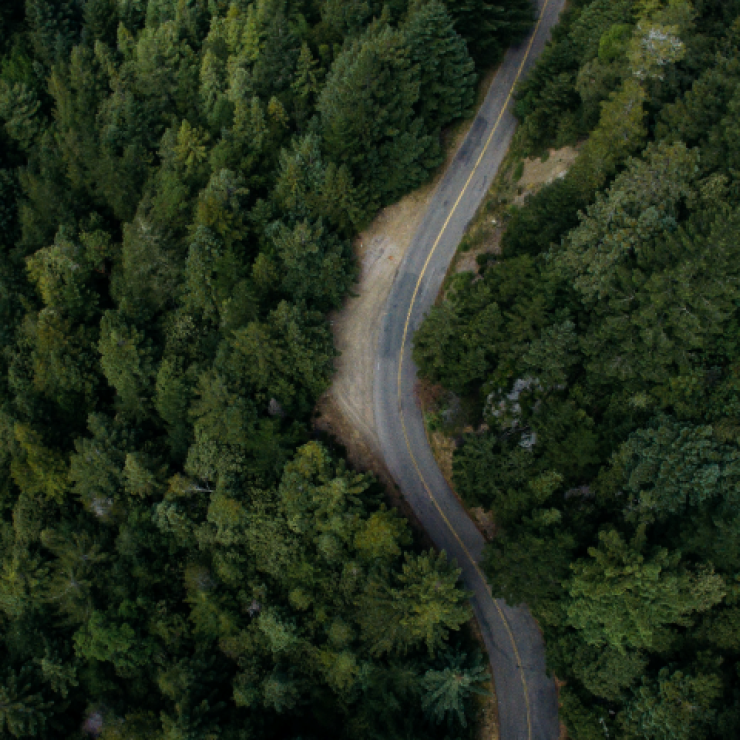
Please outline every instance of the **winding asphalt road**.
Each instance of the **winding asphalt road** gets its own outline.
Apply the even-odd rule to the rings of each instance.
[[[539,19],[534,31],[520,46],[509,49],[465,141],[436,190],[423,221],[401,265],[389,296],[378,342],[374,384],[374,415],[382,451],[390,472],[434,543],[461,567],[463,582],[473,595],[471,601],[482,630],[491,663],[498,699],[501,740],[557,740],[559,733],[557,698],[554,684],[545,674],[544,643],[536,624],[526,608],[512,608],[500,600],[494,600],[479,566],[485,542],[440,473],[426,438],[421,412],[415,400],[416,369],[411,358],[411,338],[437,297],[447,269],[468,224],[475,213],[501,163],[517,125],[511,112],[513,87],[538,58],[566,0],[539,0]]]

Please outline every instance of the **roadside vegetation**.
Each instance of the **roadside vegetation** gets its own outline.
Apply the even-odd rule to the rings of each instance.
[[[1,3],[0,11],[0,733],[5,737],[201,740],[471,738],[477,700],[489,679],[483,660],[459,630],[471,614],[454,565],[415,543],[407,522],[387,507],[378,484],[348,469],[338,453],[312,439],[309,420],[316,400],[330,383],[335,353],[325,315],[339,304],[356,279],[349,239],[379,210],[430,177],[442,159],[441,131],[472,111],[477,68],[490,67],[533,23],[529,1],[353,0],[31,0]]]
[[[517,91],[516,112],[520,121],[509,164],[515,180],[524,173],[516,162],[580,143],[579,156],[566,173],[520,203],[489,201],[490,217],[499,219],[500,250],[480,255],[480,272],[456,273],[415,338],[415,359],[424,377],[463,401],[468,429],[458,441],[453,464],[453,485],[469,506],[492,510],[498,535],[487,547],[485,566],[495,596],[529,605],[545,634],[549,669],[559,678],[562,716],[572,739],[728,740],[740,736],[740,185],[740,66],[740,4],[710,0],[573,0],[534,71]]]

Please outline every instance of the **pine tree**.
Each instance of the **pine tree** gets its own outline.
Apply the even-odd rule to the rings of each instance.
[[[399,586],[395,592],[397,603],[395,608],[399,616],[406,644],[425,643],[430,654],[434,654],[441,646],[451,630],[456,632],[469,617],[469,607],[465,600],[465,594],[456,585],[460,571],[447,562],[445,553],[438,554],[430,551],[415,557],[407,554],[402,573],[398,578]]]
[[[321,153],[319,138],[314,134],[308,134],[294,141],[291,152],[284,150],[281,154],[277,181],[272,195],[284,213],[283,220],[289,223],[305,219],[316,221],[320,216],[348,236],[352,235],[365,216],[359,204],[361,198],[346,165],[338,166],[332,162],[326,163]]]
[[[204,54],[200,72],[200,95],[203,111],[209,122],[211,129],[214,133],[227,123],[229,110],[225,92],[225,66],[223,60],[209,49]]]
[[[0,684],[0,729],[17,738],[35,736],[44,731],[47,723],[52,716],[54,703],[50,701],[45,701],[44,694],[34,688],[35,671],[29,666],[25,666],[18,672],[11,669],[6,672]]]
[[[332,368],[333,353],[329,331],[316,313],[304,311],[298,307],[282,301],[268,317],[266,322],[254,322],[235,332],[230,343],[234,350],[231,366],[234,377],[242,377],[256,390],[267,406],[270,398],[274,398],[285,408],[295,413],[306,413],[327,386]]]
[[[123,241],[120,260],[111,277],[111,293],[118,306],[125,314],[146,326],[163,310],[174,307],[178,296],[181,277],[181,265],[175,253],[174,244],[165,237],[166,231],[158,227],[148,215],[141,214],[123,228]]]
[[[119,498],[124,486],[123,470],[127,453],[135,445],[130,432],[125,425],[97,412],[89,416],[88,421],[89,437],[76,439],[75,444],[76,452],[70,457],[70,479],[74,484],[74,490],[85,504],[92,508],[93,512],[104,502]]]
[[[69,488],[69,472],[67,460],[61,453],[45,445],[41,435],[30,426],[18,423],[15,426],[15,437],[22,451],[22,455],[14,458],[11,464],[11,472],[16,483],[23,492],[29,495],[39,495],[61,503]]]
[[[177,459],[183,457],[191,441],[192,434],[188,415],[191,399],[191,380],[182,369],[182,365],[177,358],[163,358],[157,372],[155,387],[154,405],[167,430],[169,445],[173,455]]]
[[[119,670],[131,670],[149,665],[156,642],[152,637],[138,639],[135,629],[126,621],[120,621],[114,610],[105,613],[95,610],[84,625],[77,630],[73,637],[76,652],[81,658],[112,663]]]
[[[574,279],[584,299],[590,303],[593,299],[609,295],[609,280],[619,280],[619,271],[614,268],[630,257],[633,251],[641,252],[643,238],[652,239],[661,223],[649,226],[645,218],[639,219],[639,215],[660,203],[667,213],[674,213],[691,192],[698,155],[679,143],[672,145],[663,144],[649,149],[648,156],[643,160],[633,160],[605,194],[599,196],[580,226],[569,234],[569,249],[561,256],[563,268],[568,269],[570,278]],[[602,168],[607,158],[599,155]],[[610,103],[603,111],[613,110]],[[608,215],[615,212],[617,217],[613,219]]]
[[[252,72],[256,92],[263,100],[277,95],[281,100],[290,88],[300,51],[301,45],[287,16],[287,4],[285,0],[258,0],[256,13],[261,22],[262,36],[259,50]]]
[[[587,643],[597,646],[609,645],[622,650],[629,648],[665,649],[670,645],[671,627],[692,624],[691,614],[708,610],[723,599],[725,588],[723,579],[707,567],[697,573],[679,569],[680,552],[669,553],[664,547],[645,554],[645,526],[639,528],[634,540],[628,544],[615,530],[603,531],[599,534],[600,547],[589,549],[590,560],[582,560],[573,565],[573,576],[567,587],[571,598],[566,607],[569,624],[579,630]]]
[[[380,511],[373,513],[354,537],[354,545],[362,559],[372,562],[378,560],[393,560],[402,554],[401,546],[409,542],[406,524],[397,514],[395,510],[387,510],[384,505]]]
[[[91,592],[96,565],[102,564],[107,558],[97,543],[93,542],[86,533],[63,533],[50,530],[45,530],[40,537],[45,547],[54,553],[56,560],[52,566],[52,574],[47,587],[47,600],[55,607],[67,615],[70,624],[85,623],[92,612]]]
[[[612,702],[623,702],[629,695],[629,690],[646,672],[648,661],[646,654],[641,651],[622,651],[612,648],[596,648],[585,645],[579,645],[577,652],[573,657],[572,669],[581,684],[594,695]]]
[[[113,0],[89,0],[85,3],[83,12],[84,26],[83,34],[92,40],[111,44],[115,43],[118,24],[118,3]]]
[[[644,516],[656,515],[661,518],[671,514],[683,513],[690,507],[695,508],[734,502],[738,476],[740,472],[740,455],[734,446],[716,444],[712,427],[681,424],[668,417],[662,416],[656,419],[650,427],[636,431],[614,456],[614,464],[623,477],[624,490],[632,496],[631,505]]]
[[[24,522],[19,521],[16,525],[18,545],[12,555],[4,557],[0,579],[0,609],[11,619],[26,618],[44,605],[49,568],[40,556],[29,551],[27,547],[31,538],[23,529]],[[22,519],[21,506],[17,504],[15,513],[17,521]],[[33,534],[37,535],[39,527],[36,521]],[[29,503],[27,498],[22,503]]]
[[[428,670],[421,681],[425,694],[422,698],[422,707],[436,723],[441,723],[445,718],[451,726],[455,718],[463,728],[467,726],[466,706],[467,700],[474,694],[489,695],[480,685],[491,681],[487,668],[482,665],[481,654],[477,653],[472,661],[468,661],[468,656],[463,653],[454,654],[447,651],[443,657],[444,669]]]
[[[518,42],[533,25],[533,4],[527,0],[508,0],[495,4],[486,0],[444,0],[454,21],[457,32],[467,41],[471,56],[479,67],[491,66],[497,62],[508,45]]]
[[[210,138],[206,132],[196,128],[192,127],[188,121],[183,120],[177,135],[177,142],[174,150],[177,161],[185,167],[186,173],[189,173],[203,163],[207,154],[207,145]]]
[[[341,231],[343,236],[350,236],[363,226],[369,216],[361,207],[362,193],[355,185],[352,177],[346,165],[338,166],[331,161],[326,167],[320,190],[319,211],[332,224]]]
[[[81,6],[67,0],[26,0],[26,14],[28,21],[35,55],[44,63],[47,68],[51,68],[55,63],[66,60],[73,45],[77,42],[81,28]]]
[[[108,382],[116,391],[122,407],[140,417],[147,412],[149,398],[153,390],[154,369],[151,346],[143,334],[119,312],[107,311],[101,321],[101,334],[99,344],[102,368]]]
[[[534,511],[531,517],[527,517],[510,533],[505,529],[485,552],[485,570],[494,595],[512,605],[526,604],[543,624],[560,623],[560,612],[557,602],[563,598],[563,584],[570,572],[570,565],[577,543],[576,536],[563,528],[563,516],[559,510],[553,508]]]
[[[706,674],[691,675],[679,670],[673,671],[666,667],[661,669],[655,682],[645,678],[641,687],[636,690],[633,700],[629,703],[620,722],[629,736],[656,739],[669,737],[676,740],[686,740],[701,736],[714,724],[718,709],[721,705],[721,680],[717,674]]]
[[[439,0],[415,4],[402,28],[407,40],[411,64],[419,66],[420,82],[419,101],[416,107],[424,121],[428,131],[435,134],[455,120],[470,114],[474,102],[475,86],[474,62],[470,58],[464,41],[455,30],[444,4]]]
[[[77,674],[79,666],[78,662],[68,656],[62,656],[57,651],[53,650],[47,645],[44,658],[38,661],[44,680],[54,692],[64,698],[68,696],[71,690],[79,685]]]
[[[291,86],[295,94],[295,105],[296,111],[295,115],[299,128],[304,125],[314,109],[316,97],[320,89],[319,81],[322,76],[322,71],[317,60],[314,59],[310,48],[305,42],[301,48],[296,67],[295,78]]]
[[[411,66],[403,34],[386,26],[372,30],[349,47],[336,59],[319,98],[318,105],[325,148],[328,156],[338,164],[346,164],[356,181],[369,189],[370,204],[386,204],[421,182],[429,170],[438,160],[434,140],[423,132],[423,120],[415,115],[414,108],[418,101],[420,84],[416,70]]]
[[[185,309],[195,315],[200,314],[205,320],[217,323],[239,277],[240,265],[233,251],[226,248],[220,237],[207,227],[199,226],[195,232],[190,244],[185,273],[187,289],[184,302]]]
[[[280,290],[285,297],[297,301],[304,301],[313,308],[323,311],[338,307],[354,279],[354,272],[350,267],[350,245],[331,235],[320,220],[315,224],[304,221],[291,230],[281,223],[272,225],[270,233],[274,246],[273,252],[277,271],[281,276]]]
[[[4,119],[6,132],[23,150],[31,150],[36,138],[43,130],[44,124],[39,111],[41,105],[35,92],[27,87],[24,83],[16,83],[10,87],[4,80],[0,80],[0,119]]]

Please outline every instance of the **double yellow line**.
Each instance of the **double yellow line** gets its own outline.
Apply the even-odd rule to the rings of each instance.
[[[428,255],[416,284],[411,300],[405,322],[401,346],[397,382],[397,391],[400,419],[408,452],[418,476],[428,496],[467,557],[490,594],[490,589],[480,568],[443,511],[424,478],[413,452],[408,435],[401,400],[401,389],[404,354],[411,317],[418,293],[429,264],[450,222],[469,187],[489,148],[505,112],[509,105],[516,85],[520,78],[550,0],[545,0],[534,30],[529,41],[526,51],[502,108],[483,149],[478,159],[439,233]],[[524,695],[526,710],[528,738],[532,738],[531,713],[528,688],[516,642],[510,626],[498,602],[492,599],[498,614],[508,634],[516,659]]]

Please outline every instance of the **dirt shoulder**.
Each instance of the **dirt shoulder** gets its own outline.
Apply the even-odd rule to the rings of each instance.
[[[358,469],[374,472],[390,489],[393,485],[382,461],[374,420],[373,401],[374,359],[381,322],[387,299],[399,266],[427,209],[433,193],[467,134],[473,118],[457,126],[448,136],[446,160],[433,180],[393,205],[382,210],[368,228],[355,238],[353,247],[360,270],[359,280],[353,289],[353,294],[345,299],[342,308],[329,315],[336,347],[341,354],[335,361],[335,374],[332,385],[317,404],[315,426],[335,438],[345,446],[350,463]],[[479,103],[483,99],[497,70],[492,70],[483,77],[479,86]],[[400,500],[392,496],[399,507],[405,509]]]

